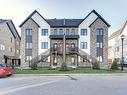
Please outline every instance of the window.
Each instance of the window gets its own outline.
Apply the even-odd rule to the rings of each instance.
[[[69,29],[66,29],[66,35],[69,35]]]
[[[103,56],[97,56],[97,61],[102,62],[103,62]]]
[[[26,61],[28,61],[32,59],[32,56],[26,56]]]
[[[104,32],[102,28],[98,28],[96,31],[96,35],[104,35]]]
[[[19,50],[16,50],[16,53],[19,54]]]
[[[42,42],[41,45],[41,49],[48,49],[48,42]]]
[[[32,49],[32,43],[26,43],[26,48],[28,49]]]
[[[118,46],[115,48],[116,52],[119,52],[119,46]]]
[[[26,29],[26,36],[32,36],[32,29]]]
[[[63,29],[60,29],[59,31],[59,35],[63,35]]]
[[[15,43],[18,45],[20,45],[20,42],[18,41]]]
[[[0,50],[5,50],[5,46],[2,44],[0,44]]]
[[[97,42],[97,47],[99,48],[103,48],[103,43],[101,42]]]
[[[87,42],[81,42],[81,49],[87,49]]]
[[[57,30],[58,29],[54,29],[54,34],[53,32],[54,35],[58,35]]]
[[[12,52],[12,48],[10,48],[11,53]]]
[[[71,35],[75,35],[75,29],[72,29],[71,34]]]
[[[81,29],[81,36],[87,36],[87,29]]]
[[[12,40],[13,40],[11,37],[11,42],[12,44]]]
[[[42,29],[41,34],[43,36],[48,36],[48,29]]]

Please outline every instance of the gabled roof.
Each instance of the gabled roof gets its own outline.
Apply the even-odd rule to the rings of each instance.
[[[79,23],[81,23],[82,19],[46,19],[48,23],[49,23],[51,27],[78,27]]]
[[[37,13],[48,23],[42,15],[36,10],[34,10],[23,22],[18,26],[21,27],[22,27],[23,24],[30,19],[32,19],[32,21],[36,24],[37,24],[37,26],[41,27],[35,22],[32,18],[32,16],[36,13]]]
[[[6,20],[0,19],[0,24],[6,23],[11,32],[15,39],[16,39],[20,41],[21,39],[17,31],[17,30],[14,25],[12,21],[13,20]]]
[[[121,33],[121,29],[118,30],[110,35],[109,40],[110,40],[120,35]]]
[[[20,26],[21,28],[23,24],[29,19],[31,19],[39,26],[36,22],[36,21],[33,20],[32,17],[35,13],[37,13],[52,27],[77,27],[92,13],[96,13],[94,14],[98,16],[98,18],[100,18],[109,28],[110,26],[98,13],[94,10],[93,10],[83,19],[45,19],[39,12],[35,10],[35,11],[30,14],[21,24]],[[92,25],[94,22],[94,21],[90,24]]]
[[[121,35],[123,31],[127,24],[127,21],[126,21],[121,29],[117,30],[117,31],[112,33],[109,38],[109,40],[110,40],[116,37]]]
[[[96,20],[99,18],[109,27],[110,27],[110,24],[105,21],[105,19],[94,10],[93,10],[82,20],[81,24],[90,14],[94,13],[99,17],[93,21],[90,25],[89,28],[95,21]]]

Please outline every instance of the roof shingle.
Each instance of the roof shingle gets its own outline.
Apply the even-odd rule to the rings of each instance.
[[[81,22],[83,19],[46,19],[46,20],[50,25],[52,27],[78,27],[78,26]]]

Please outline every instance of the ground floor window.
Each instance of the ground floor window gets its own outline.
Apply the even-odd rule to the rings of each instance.
[[[26,56],[26,61],[28,61],[32,59],[32,56]]]
[[[98,62],[103,62],[103,57],[102,56],[98,56],[97,59]]]

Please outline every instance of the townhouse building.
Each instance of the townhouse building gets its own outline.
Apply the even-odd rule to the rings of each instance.
[[[111,63],[114,59],[116,59],[120,62],[122,58],[122,43],[121,36],[124,35],[123,46],[123,53],[124,61],[127,62],[127,31],[126,33],[127,29],[127,20],[124,25],[118,30],[117,31],[112,33],[109,38],[109,47],[108,51],[109,51],[108,55],[108,59],[109,59]]]
[[[20,41],[21,39],[12,21],[13,20],[1,19],[0,20],[0,63],[3,59],[5,62],[6,63],[12,65],[18,65],[16,66],[20,65]]]
[[[25,67],[30,65],[29,64],[28,60],[34,60],[34,62],[43,64],[42,67],[44,64],[42,59],[47,58],[45,61],[47,62],[45,65],[50,66],[61,66],[65,57],[66,62],[67,66],[85,66],[87,63],[96,59],[101,63],[99,64],[106,65],[108,62],[108,54],[107,50],[108,46],[108,29],[110,26],[104,19],[101,15],[100,15],[94,10],[91,11],[85,18],[81,19],[53,19],[46,19],[36,10],[30,14],[21,24],[20,26],[21,30],[21,66]],[[63,55],[65,52],[65,56],[64,55]]]

